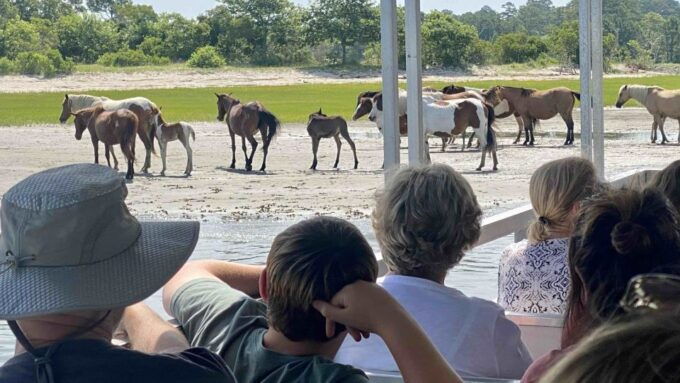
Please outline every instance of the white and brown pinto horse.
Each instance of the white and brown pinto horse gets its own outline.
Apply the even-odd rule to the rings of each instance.
[[[665,135],[664,126],[666,118],[676,119],[680,122],[680,90],[669,90],[656,86],[630,85],[625,85],[620,88],[616,105],[617,108],[621,108],[630,98],[634,99],[643,105],[653,117],[653,121],[651,135],[651,142],[655,143],[657,139],[657,128],[661,130],[662,138],[662,145],[669,141]],[[678,142],[680,142],[680,130],[678,136]]]
[[[155,125],[156,127],[152,136],[152,143],[155,136],[158,141],[161,152],[162,166],[161,176],[165,176],[166,167],[167,147],[169,142],[178,140],[185,148],[187,155],[187,162],[184,174],[189,177],[193,169],[193,153],[190,139],[195,141],[195,133],[193,127],[187,123],[182,121],[175,123],[168,124],[164,120],[160,112],[155,117]]]
[[[85,129],[89,131],[94,150],[94,162],[99,164],[98,149],[98,144],[101,140],[105,145],[105,154],[109,167],[111,166],[109,154],[113,145],[120,145],[128,164],[126,175],[126,179],[133,179],[134,175],[134,169],[133,164],[135,160],[135,137],[137,133],[139,122],[136,114],[126,109],[120,109],[113,111],[106,111],[101,105],[83,109],[73,114],[76,129],[75,138],[80,140]],[[114,167],[118,169],[118,163],[114,156]]]
[[[279,130],[280,124],[279,120],[260,103],[256,101],[245,104],[227,94],[216,94],[218,111],[218,115],[217,119],[227,123],[231,139],[232,155],[232,160],[230,168],[234,169],[236,160],[235,153],[235,135],[241,136],[242,140],[242,147],[245,157],[245,167],[247,171],[251,171],[253,158],[258,144],[253,135],[259,130],[263,141],[263,160],[260,171],[264,172],[266,169],[266,162],[269,146],[275,136]],[[246,140],[248,140],[252,149],[250,156],[248,156],[246,144]]]
[[[137,133],[145,147],[146,151],[145,162],[140,172],[146,173],[150,167],[151,163],[151,153],[155,153],[151,140],[154,127],[154,117],[158,112],[156,105],[147,98],[137,97],[120,100],[113,100],[106,97],[101,97],[86,95],[70,95],[66,94],[62,104],[62,111],[59,119],[61,123],[65,123],[71,115],[83,109],[95,106],[102,106],[105,111],[113,111],[121,109],[127,109],[134,113],[137,117],[139,122]],[[115,157],[113,150],[111,150],[111,154]]]
[[[440,136],[441,134],[454,135],[462,134],[467,127],[472,127],[480,141],[482,152],[482,159],[477,170],[481,170],[485,164],[485,158],[488,151],[492,152],[494,163],[493,169],[497,170],[496,140],[492,127],[494,120],[494,114],[493,107],[477,99],[439,100],[433,98],[423,97],[423,123],[426,137],[432,135]],[[373,121],[382,121],[382,111],[379,107],[379,99],[377,95],[373,99],[373,108],[369,117]]]
[[[533,129],[536,121],[549,119],[559,114],[567,126],[567,133],[564,145],[572,145],[574,141],[574,124],[572,113],[576,99],[580,100],[580,94],[565,87],[561,87],[544,90],[497,86],[486,92],[486,97],[490,104],[497,106],[504,100],[508,102],[509,108],[522,118],[526,137],[524,145],[534,145],[534,138]]]

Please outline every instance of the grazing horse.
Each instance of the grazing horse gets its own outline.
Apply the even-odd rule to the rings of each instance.
[[[231,139],[232,155],[232,160],[230,168],[234,169],[236,161],[235,152],[235,135],[241,136],[242,140],[242,148],[245,155],[245,167],[247,171],[251,171],[253,158],[258,144],[253,135],[259,130],[263,141],[263,160],[260,171],[264,172],[266,168],[266,162],[269,145],[279,130],[280,124],[279,120],[270,112],[265,109],[263,105],[258,102],[251,102],[247,104],[243,104],[238,100],[226,94],[216,94],[218,111],[218,121],[226,121]],[[248,140],[252,148],[250,156],[248,156],[246,144],[246,139]]]
[[[184,174],[189,177],[193,169],[193,152],[191,146],[190,138],[195,141],[195,132],[191,125],[182,121],[177,123],[167,124],[160,113],[155,115],[155,128],[154,133],[151,138],[153,143],[154,136],[158,140],[161,152],[163,167],[161,172],[161,176],[165,176],[166,165],[167,147],[168,142],[179,140],[184,147],[187,153],[187,162]]]
[[[459,93],[468,92],[475,92],[479,94],[480,94],[484,91],[483,90],[479,88],[468,87],[458,86],[454,84],[450,84],[450,85],[443,87],[441,91],[442,93],[450,95]]]
[[[644,105],[648,111],[653,116],[654,120],[652,125],[651,142],[655,143],[657,139],[657,127],[661,130],[662,138],[662,144],[668,142],[664,129],[664,124],[667,117],[680,120],[680,90],[669,90],[656,86],[649,87],[640,85],[625,85],[620,88],[616,107],[621,108],[626,102],[632,98]],[[680,130],[678,136],[678,142],[680,142]]]
[[[151,140],[153,132],[154,115],[159,111],[156,105],[148,99],[141,97],[130,98],[121,100],[112,100],[108,98],[86,95],[70,95],[66,94],[62,104],[62,111],[59,119],[61,123],[65,123],[71,115],[83,109],[95,106],[100,105],[107,111],[112,111],[120,109],[128,109],[136,115],[139,121],[138,135],[145,147],[146,151],[146,155],[144,164],[141,170],[145,174],[151,166],[151,153],[155,153]],[[112,149],[111,152],[116,162],[115,155]]]
[[[486,94],[487,99],[494,106],[499,105],[503,100],[507,101],[510,108],[523,119],[525,134],[526,135],[524,145],[534,145],[534,136],[533,132],[534,124],[537,120],[547,120],[559,114],[567,125],[567,135],[564,145],[572,145],[574,141],[574,122],[572,117],[572,113],[576,99],[580,100],[580,94],[565,87],[559,87],[541,91],[542,90],[497,86],[490,89]]]
[[[444,133],[450,135],[458,135],[463,133],[467,127],[471,126],[479,138],[482,150],[482,157],[478,171],[484,167],[487,151],[491,151],[494,162],[494,170],[497,170],[496,140],[492,127],[494,120],[493,107],[477,99],[441,100],[433,100],[423,98],[423,125],[426,137],[430,135],[440,135]],[[373,108],[369,117],[372,121],[381,120],[383,111],[379,107],[379,99],[377,95],[373,99]],[[400,117],[400,129],[402,121]]]
[[[98,151],[98,144],[101,140],[105,145],[105,154],[109,167],[111,166],[109,153],[112,145],[120,144],[123,153],[128,163],[126,175],[126,179],[133,179],[134,175],[134,169],[133,164],[135,160],[135,137],[137,133],[139,122],[136,114],[126,109],[120,109],[113,111],[107,111],[101,106],[94,107],[83,109],[78,112],[73,114],[76,129],[75,138],[80,141],[85,128],[89,131],[94,149],[95,163],[99,164]],[[114,157],[115,168],[117,169],[117,161]]]
[[[317,164],[317,154],[319,143],[321,138],[328,138],[333,137],[336,143],[337,149],[337,153],[335,162],[332,168],[337,168],[339,161],[341,148],[342,144],[340,138],[340,134],[349,143],[354,155],[354,169],[357,169],[358,163],[355,144],[349,134],[346,121],[341,116],[325,116],[320,108],[318,112],[310,114],[307,126],[307,131],[312,140],[312,147],[314,159],[310,169],[316,170]]]

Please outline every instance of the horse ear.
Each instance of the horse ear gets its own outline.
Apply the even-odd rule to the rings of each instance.
[[[163,107],[164,106],[160,106],[159,108],[159,112],[162,111]]]
[[[318,112],[318,114],[322,114],[322,109],[321,106]]]
[[[623,90],[626,90],[628,87],[628,85],[624,85]]]
[[[220,99],[221,97],[219,94],[215,93],[214,93],[217,98]]]

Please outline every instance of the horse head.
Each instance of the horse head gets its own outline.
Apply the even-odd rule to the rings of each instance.
[[[380,129],[382,125],[382,115],[383,111],[382,98],[382,93],[380,93],[375,95],[372,99],[372,108],[369,115],[369,120],[376,123]]]
[[[232,106],[241,102],[237,99],[231,97],[231,93],[229,94],[220,94],[214,93],[217,98],[218,115],[217,118],[218,121],[224,121],[227,114]]]
[[[90,111],[86,110],[81,110],[80,112],[74,113],[69,112],[69,115],[74,115],[75,135],[76,140],[81,140],[83,132],[87,127],[89,123],[91,115]]]
[[[618,98],[617,101],[615,105],[617,108],[621,108],[631,97],[630,90],[628,86],[629,85],[623,85],[620,89],[618,94]]]
[[[360,101],[356,108],[351,120],[355,121],[364,116],[370,113],[373,106],[372,101],[372,99],[368,97],[363,97]]]
[[[71,115],[71,101],[69,98],[68,94],[65,94],[65,97],[62,103],[62,110],[61,114],[59,118],[60,123],[62,124],[66,123],[68,119]]]
[[[455,94],[465,92],[466,90],[465,88],[460,86],[456,86],[455,84],[451,84],[442,88],[441,92],[445,94]]]

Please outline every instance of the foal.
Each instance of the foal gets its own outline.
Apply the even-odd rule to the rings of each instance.
[[[110,161],[110,156],[111,146],[119,144],[128,164],[126,179],[133,179],[134,175],[134,169],[133,164],[135,160],[135,139],[138,131],[139,121],[136,114],[126,109],[121,109],[113,111],[105,111],[101,105],[95,107],[83,109],[78,112],[73,114],[76,129],[75,138],[80,140],[85,129],[89,131],[94,149],[95,163],[99,164],[98,149],[98,144],[101,140],[105,145],[105,154],[109,167],[111,166]],[[114,165],[117,170],[117,161],[114,157]]]
[[[153,145],[154,136],[158,140],[161,152],[163,167],[161,172],[161,176],[165,176],[166,165],[167,147],[168,142],[179,140],[184,147],[187,153],[187,165],[184,173],[186,176],[190,176],[193,169],[193,154],[189,138],[195,141],[195,133],[191,125],[185,122],[181,121],[177,123],[166,124],[160,112],[154,116],[155,128],[151,137],[151,141]]]
[[[314,158],[310,169],[316,170],[317,164],[317,154],[319,143],[321,138],[328,138],[333,137],[336,143],[337,149],[337,153],[335,162],[332,168],[337,168],[339,161],[341,148],[342,144],[339,136],[341,135],[349,143],[354,155],[354,169],[357,169],[358,163],[355,144],[349,134],[346,121],[341,116],[325,116],[320,108],[319,111],[312,114],[310,114],[307,127],[307,131],[312,140],[312,146]]]

